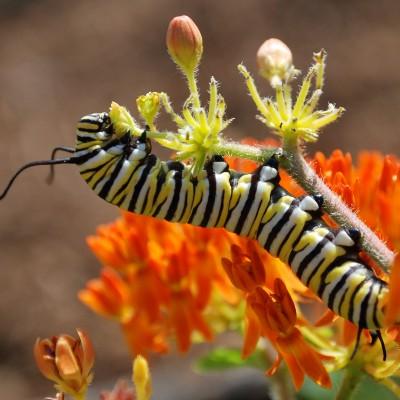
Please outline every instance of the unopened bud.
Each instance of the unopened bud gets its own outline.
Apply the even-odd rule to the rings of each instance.
[[[190,17],[183,15],[184,16],[179,16],[172,19],[168,27],[166,41],[168,51],[174,62],[185,72],[190,72],[196,69],[200,61],[203,50],[203,45],[201,33],[195,23]]]
[[[265,78],[269,80],[272,87],[276,87],[284,81],[290,79],[294,70],[292,63],[293,60],[291,51],[288,46],[279,39],[272,38],[265,41],[260,47],[257,53],[257,61],[259,68],[259,73]]]
[[[137,107],[139,112],[145,120],[147,125],[151,126],[154,120],[158,113],[160,106],[160,94],[157,92],[149,92],[145,95],[139,96],[136,100]]]
[[[137,400],[150,400],[152,392],[151,377],[148,364],[146,360],[142,355],[137,355],[133,363],[133,370],[132,379],[134,383],[136,391]]]

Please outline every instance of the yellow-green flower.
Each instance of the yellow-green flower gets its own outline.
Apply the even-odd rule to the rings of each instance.
[[[335,121],[344,111],[343,107],[338,108],[330,102],[326,110],[318,110],[317,107],[322,91],[324,80],[324,74],[326,55],[326,51],[322,50],[318,53],[314,53],[314,63],[309,70],[304,79],[297,97],[293,98],[292,93],[292,89],[289,83],[289,78],[293,77],[293,73],[287,73],[287,81],[280,84],[275,84],[275,98],[270,98],[262,99],[250,74],[243,64],[237,67],[244,77],[251,96],[261,115],[257,117],[268,127],[285,140],[295,140],[300,139],[307,142],[315,142],[318,138],[320,130],[325,126]],[[268,65],[264,65],[263,76],[270,77],[276,75],[275,66],[270,62],[268,71]],[[287,58],[286,62],[287,72],[293,68]],[[281,74],[280,78],[284,78],[285,74]],[[313,82],[315,87],[311,92]]]

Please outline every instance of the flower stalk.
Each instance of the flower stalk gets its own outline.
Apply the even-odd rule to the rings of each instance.
[[[345,374],[342,380],[341,385],[337,394],[336,400],[351,400],[354,393],[360,383],[363,376],[362,372],[359,365],[356,360],[348,365],[345,370]]]

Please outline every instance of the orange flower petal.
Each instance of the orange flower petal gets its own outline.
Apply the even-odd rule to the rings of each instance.
[[[271,367],[266,371],[266,375],[269,376],[273,376],[277,371],[280,365],[282,360],[282,356],[278,353]]]
[[[295,329],[291,335],[286,337],[279,337],[277,340],[278,347],[282,353],[287,362],[285,353],[289,353],[295,358],[296,362],[294,368],[294,373],[298,373],[297,368],[300,367],[304,372],[306,374],[318,384],[324,387],[330,388],[332,384],[329,375],[324,367],[318,354],[310,345],[306,343],[299,330]],[[288,362],[293,363],[293,359]],[[293,368],[290,364],[288,368]],[[295,381],[296,389],[298,387]]]
[[[93,367],[95,358],[95,354],[94,350],[93,345],[86,332],[80,329],[76,329],[80,340],[80,344],[76,347],[75,352],[78,358],[82,371],[82,376],[88,376]]]
[[[54,351],[54,343],[49,339],[44,339],[42,340],[38,338],[35,343],[34,348],[34,355],[36,363],[39,369],[44,376],[48,379],[57,382],[61,379],[60,378],[56,367],[54,361],[55,356]]]
[[[78,392],[82,386],[83,382],[80,366],[76,357],[73,350],[74,343],[66,336],[64,335],[59,337],[55,350],[55,363],[57,367],[61,380],[68,384],[73,389]]]
[[[245,319],[245,328],[243,344],[242,351],[242,357],[247,358],[255,349],[261,335],[261,329],[259,321],[257,316],[250,305],[246,302]]]
[[[327,325],[334,322],[337,318],[337,316],[334,312],[329,309],[327,309],[323,315],[314,323],[314,326],[319,327]]]

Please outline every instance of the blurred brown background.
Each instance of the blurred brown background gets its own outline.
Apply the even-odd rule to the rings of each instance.
[[[267,37],[279,37],[292,48],[296,66],[304,71],[311,61],[312,52],[323,47],[329,52],[327,76],[323,105],[329,100],[345,107],[347,111],[341,120],[326,130],[317,147],[326,151],[339,147],[354,154],[364,148],[400,154],[400,2],[396,0],[319,0],[245,0],[220,1],[70,0],[0,0],[0,186],[24,162],[48,158],[52,148],[58,145],[73,145],[75,122],[84,114],[106,110],[112,99],[133,109],[134,98],[150,90],[169,92],[177,110],[186,96],[185,86],[165,50],[164,36],[169,21],[174,15],[189,14],[202,30],[206,50],[198,79],[204,94],[211,74],[218,79],[228,105],[228,115],[237,118],[225,134],[235,138],[246,136],[263,137],[266,133],[262,125],[254,119],[255,111],[235,66],[243,61],[256,76],[255,51]],[[98,224],[112,221],[118,214],[118,210],[102,202],[85,186],[75,167],[58,167],[55,184],[49,188],[44,181],[48,169],[42,167],[28,171],[18,181],[0,207],[0,398],[10,400],[42,398],[52,393],[50,386],[35,370],[31,349],[36,337],[73,331],[76,326],[89,330],[97,349],[97,382],[106,385],[116,377],[129,372],[129,358],[117,326],[94,315],[78,302],[76,294],[89,278],[97,275],[100,267],[85,245],[85,237],[94,231]],[[163,370],[173,370],[178,360],[160,361],[156,379],[156,399],[213,399],[224,381],[232,382],[232,378],[199,378],[178,369],[169,383],[162,381]],[[211,395],[198,389],[199,385],[213,387]],[[260,372],[254,371],[245,375],[262,380]],[[257,77],[260,87],[268,87]],[[182,387],[186,378],[190,389]]]

